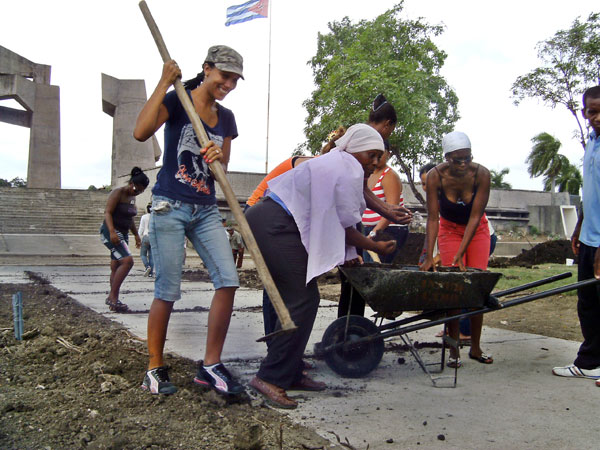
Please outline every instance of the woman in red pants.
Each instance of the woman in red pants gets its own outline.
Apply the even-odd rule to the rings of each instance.
[[[490,236],[487,219],[484,213],[489,198],[490,188],[490,173],[486,168],[472,161],[471,144],[466,134],[456,131],[443,136],[442,145],[445,161],[428,172],[426,189],[428,214],[426,237],[427,256],[420,269],[424,271],[435,269],[432,257],[435,243],[437,238],[442,266],[457,266],[463,271],[470,267],[487,270],[490,248]],[[493,363],[493,359],[481,350],[480,341],[483,319],[482,315],[471,316],[471,349],[468,357],[486,365]],[[451,348],[448,367],[461,367],[458,349]],[[450,337],[459,340],[459,321],[455,320],[448,323]]]

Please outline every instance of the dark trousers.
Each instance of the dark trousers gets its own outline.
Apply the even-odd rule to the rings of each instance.
[[[296,331],[278,335],[270,339],[266,356],[261,363],[257,376],[263,380],[285,389],[289,388],[302,377],[302,359],[316,316],[320,299],[316,278],[306,284],[306,274],[308,255],[301,241],[300,235],[293,217],[289,215],[273,200],[267,198],[247,211],[246,217],[269,270],[292,319],[298,328]],[[281,330],[280,320],[276,319],[274,331]]]
[[[262,307],[264,326],[265,335],[268,335],[274,332],[278,317],[269,297],[267,291],[263,288],[263,300]],[[270,344],[270,338],[265,341],[268,347]]]
[[[580,324],[584,340],[579,349],[577,357],[573,363],[578,367],[584,369],[594,369],[600,367],[600,289],[597,285],[578,289],[578,302],[577,307]],[[581,281],[588,279],[594,278],[594,259],[597,248],[580,243],[578,265],[578,280]]]

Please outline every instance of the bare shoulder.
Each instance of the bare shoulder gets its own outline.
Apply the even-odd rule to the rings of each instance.
[[[435,179],[439,179],[447,175],[449,169],[449,165],[448,162],[444,162],[439,164],[430,170],[427,175],[428,179],[432,175]]]
[[[111,199],[115,199],[115,197],[118,201],[121,197],[123,192],[123,187],[119,187],[112,190],[109,195],[109,200]]]
[[[385,174],[384,179],[393,180],[399,182],[400,182],[400,177],[396,171],[392,168],[388,166],[387,166],[390,170]]]
[[[490,174],[489,170],[484,166],[480,164],[478,164],[475,168],[477,177],[478,179],[479,180],[487,178],[489,179],[491,175]]]

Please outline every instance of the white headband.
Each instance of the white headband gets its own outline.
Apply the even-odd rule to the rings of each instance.
[[[457,150],[466,149],[471,149],[471,143],[468,137],[464,132],[455,131],[445,135],[442,140],[443,155],[446,156],[447,154]]]
[[[345,134],[334,143],[337,149],[351,153],[355,153],[370,150],[379,150],[384,151],[385,148],[383,140],[381,136],[375,129],[368,125],[364,124],[355,124],[347,129]]]

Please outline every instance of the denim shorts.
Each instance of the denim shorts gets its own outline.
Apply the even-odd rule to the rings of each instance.
[[[185,236],[190,240],[207,269],[215,289],[227,287],[239,287],[239,281],[229,242],[221,222],[221,216],[216,205],[200,205],[187,203],[161,196],[153,196],[152,211],[149,224],[149,234],[155,273],[155,298],[167,301],[175,301],[181,298],[181,283]]]
[[[100,236],[102,243],[111,251],[111,260],[120,260],[131,255],[128,245],[128,233],[123,234],[123,233],[117,230],[116,231],[119,238],[119,245],[114,245],[110,239],[110,233],[105,223],[103,223],[100,229]]]

